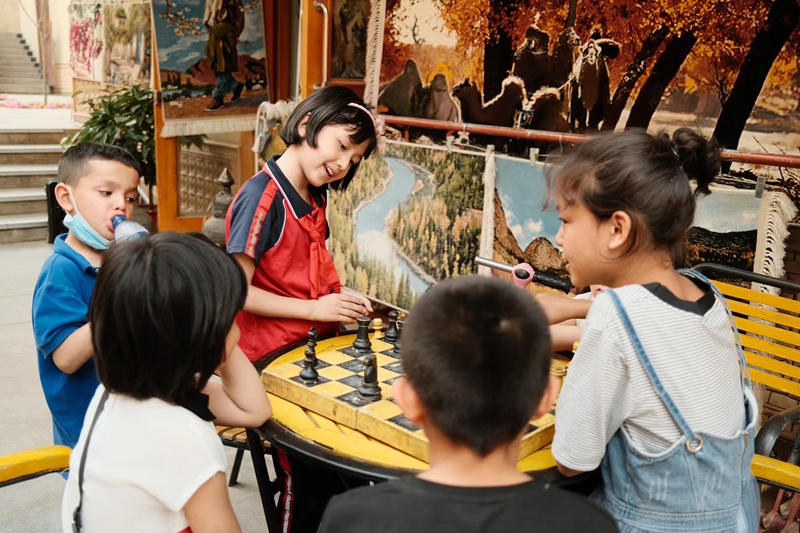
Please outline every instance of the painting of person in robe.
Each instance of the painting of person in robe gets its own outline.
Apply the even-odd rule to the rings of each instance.
[[[170,120],[183,121],[226,117],[232,115],[253,115],[260,103],[269,99],[262,0],[153,0],[153,16],[156,33],[156,45],[166,125]],[[192,134],[183,130],[180,134]]]

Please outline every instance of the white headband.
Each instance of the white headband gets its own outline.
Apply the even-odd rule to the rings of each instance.
[[[354,102],[351,102],[346,105],[362,110],[369,116],[373,123],[373,126],[376,127],[375,120],[371,112],[365,107],[359,104]]]

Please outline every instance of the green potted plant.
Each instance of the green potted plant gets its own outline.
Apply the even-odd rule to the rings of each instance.
[[[64,140],[63,145],[68,146],[81,142],[90,141],[112,144],[125,148],[139,160],[142,166],[144,182],[148,188],[148,204],[152,208],[152,190],[156,182],[153,91],[147,88],[132,86],[118,89],[98,98],[89,101],[90,117],[83,125],[81,129]]]

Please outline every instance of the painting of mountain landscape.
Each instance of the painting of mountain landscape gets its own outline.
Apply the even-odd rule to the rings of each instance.
[[[497,169],[494,205],[494,260],[509,264],[528,262],[534,269],[568,280],[561,251],[554,241],[561,223],[554,205],[546,205],[548,165],[505,156],[498,156],[496,162]],[[686,267],[705,262],[719,263],[752,271],[755,253],[758,221],[761,200],[754,197],[753,191],[712,185],[712,194],[698,198],[694,223],[689,233],[689,250]]]
[[[346,191],[330,191],[328,213],[331,235],[328,246],[343,284],[370,296],[408,309],[427,288],[438,280],[460,275],[475,273],[474,257],[478,254],[482,221],[484,156],[467,154],[419,145],[389,142],[385,153],[365,160]]]

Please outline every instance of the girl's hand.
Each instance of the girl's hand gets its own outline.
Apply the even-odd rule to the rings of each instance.
[[[357,317],[367,315],[372,311],[371,305],[366,297],[357,294],[349,293],[333,293],[320,297],[318,300],[312,301],[312,309],[310,320],[322,322],[341,322],[350,323],[355,322]]]

